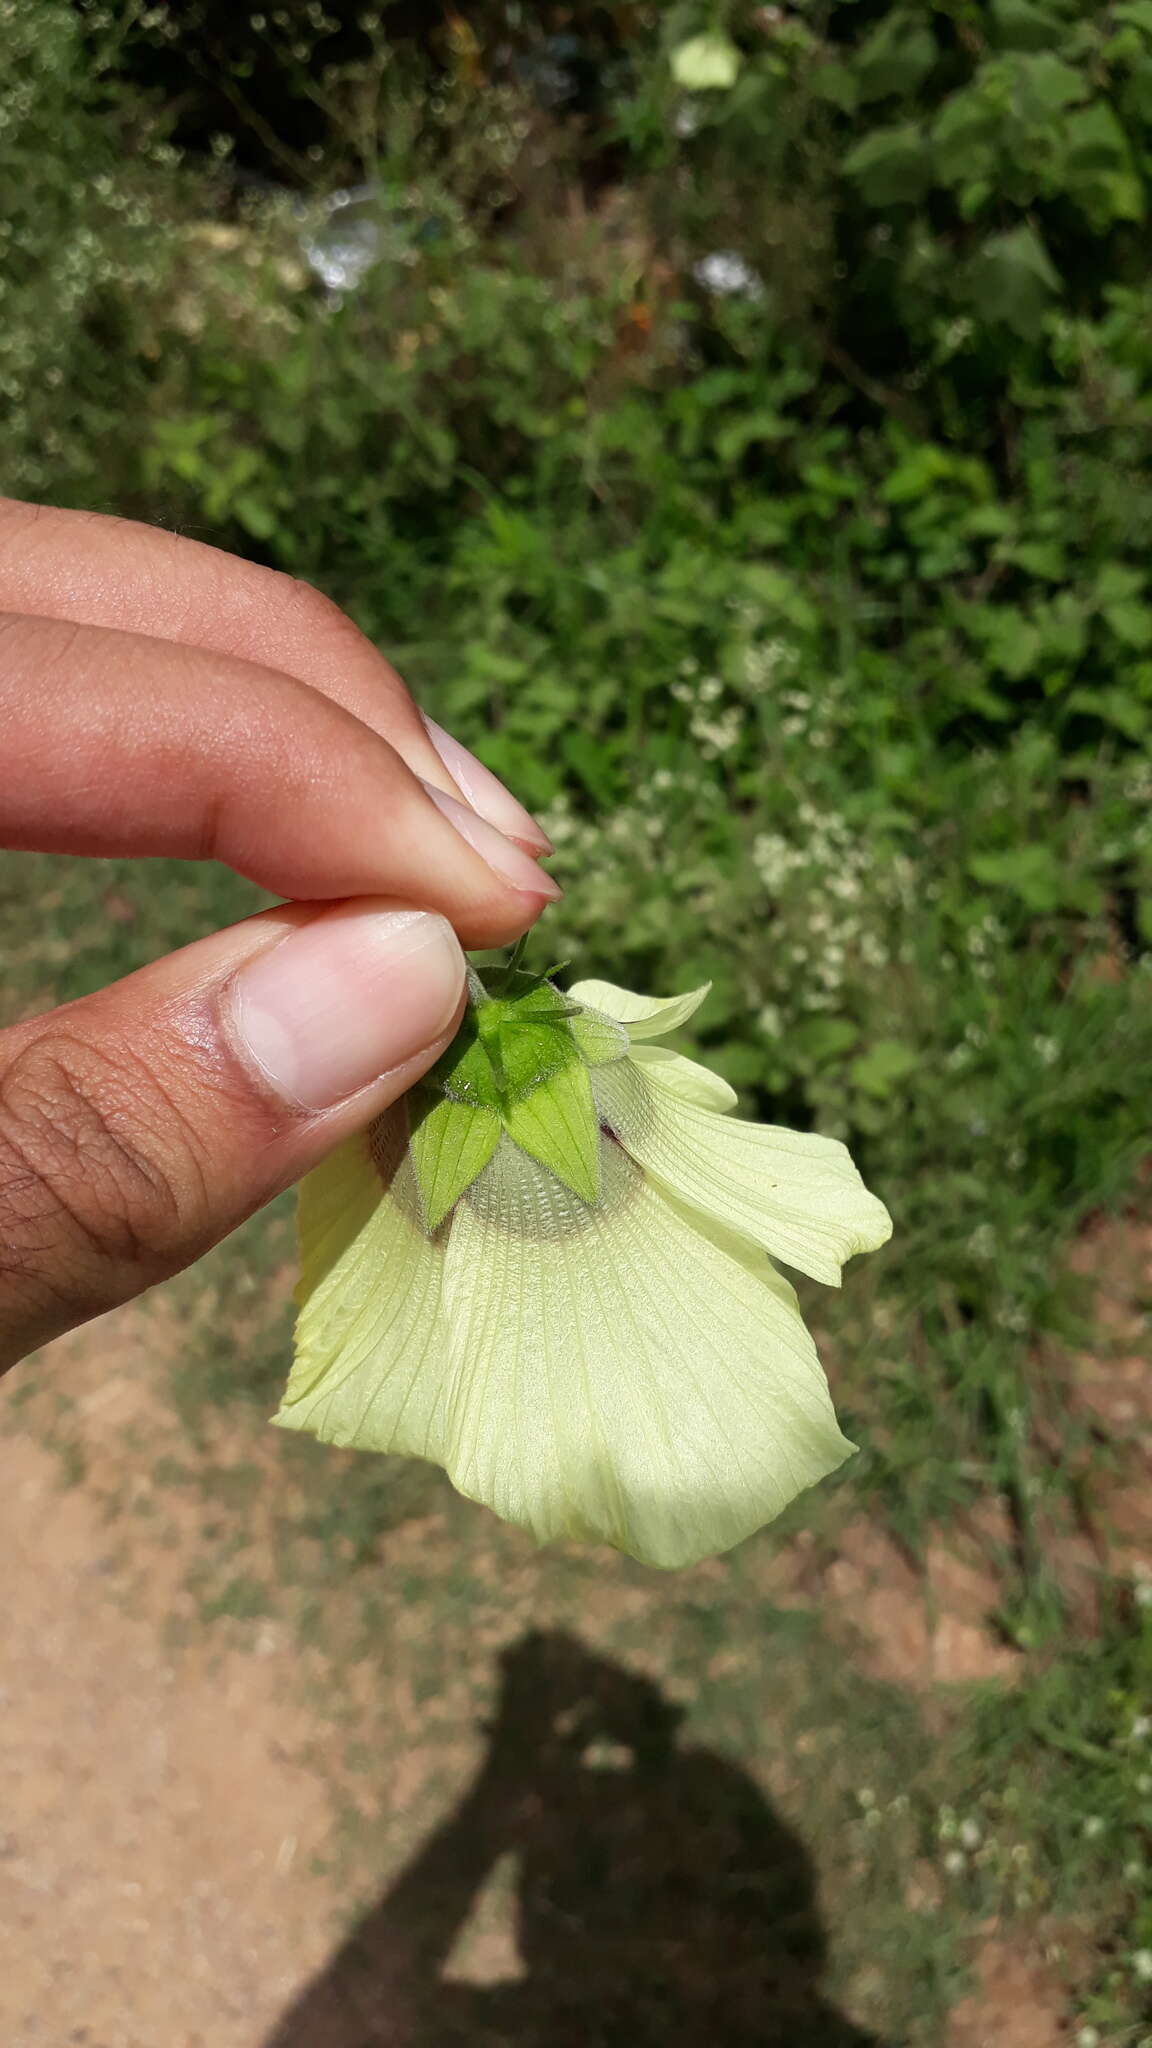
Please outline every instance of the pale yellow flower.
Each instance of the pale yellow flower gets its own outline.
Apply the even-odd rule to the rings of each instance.
[[[301,1194],[302,1273],[296,1362],[276,1422],[331,1442],[431,1459],[445,1467],[456,1488],[542,1539],[601,1539],[653,1565],[673,1567],[731,1547],[774,1516],[850,1454],[793,1289],[772,1258],[835,1285],[844,1261],[887,1240],[891,1222],[838,1141],[735,1119],[733,1091],[713,1073],[657,1042],[690,1018],[707,990],[660,1002],[593,980],[563,994],[513,965],[475,994],[462,1035],[424,1085],[306,1179]]]
[[[722,30],[714,29],[695,36],[678,45],[671,55],[671,66],[676,83],[690,91],[727,90],[734,84],[741,67],[741,54],[737,47]]]

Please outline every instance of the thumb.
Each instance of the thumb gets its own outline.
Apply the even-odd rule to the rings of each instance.
[[[465,1000],[465,961],[446,920],[390,902],[357,900],[337,907],[284,906],[209,937],[98,993],[0,1033],[0,1371],[48,1339],[147,1288],[189,1263],[400,1096],[436,1058],[454,1034]]]

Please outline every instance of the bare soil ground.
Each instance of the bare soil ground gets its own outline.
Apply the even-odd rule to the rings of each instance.
[[[975,1959],[975,1985],[950,2014],[945,2048],[1054,2048],[1073,2039],[1067,2020],[1067,1989],[1059,1974],[1034,1948],[992,1933],[980,1942]]]
[[[235,2048],[346,2048],[354,2036],[340,2030],[278,2031],[311,1979],[333,1956],[351,1912],[389,1883],[469,1781],[483,1753],[482,1698],[468,1673],[435,1660],[422,1590],[458,1572],[454,1530],[435,1490],[389,1533],[383,1562],[396,1597],[372,1654],[354,1647],[337,1668],[283,1605],[219,1601],[209,1618],[203,1587],[221,1585],[221,1545],[235,1545],[236,1512],[220,1517],[195,1489],[167,1483],[164,1459],[187,1452],[164,1377],[186,1334],[178,1309],[162,1294],[63,1340],[0,1389],[0,1555],[4,1556],[0,1806],[0,2039],[10,2048]],[[782,1614],[819,1615],[863,1679],[903,1689],[923,1705],[952,1685],[1017,1683],[1022,1661],[994,1626],[1002,1585],[990,1560],[1006,1530],[958,1531],[917,1565],[874,1522],[856,1517],[827,1544],[808,1533],[751,1563],[748,1596]],[[530,1628],[572,1625],[676,1696],[676,1658],[657,1635],[662,1612],[631,1571],[605,1567],[592,1614],[583,1610],[589,1580],[542,1595],[539,1568],[525,1545],[501,1537],[471,1559],[466,1594],[470,1645],[491,1664]],[[972,1939],[973,1970],[947,2021],[947,2048],[1056,2048],[1070,2040],[1066,1981],[1035,1942],[987,1925]],[[1085,1358],[1072,1367],[1073,1395],[1093,1423],[1121,1439],[1112,1495],[1098,1509],[1113,1568],[1144,1558],[1147,1490],[1136,1470],[1149,1397],[1147,1359],[1137,1371],[1134,1324],[1117,1311],[1117,1371]],[[446,1984],[509,1987],[524,1978],[508,1859],[497,1859],[437,1965]],[[249,1491],[239,1585],[276,1577],[265,1505],[292,1483],[280,1438],[270,1431],[244,1445]],[[1091,1245],[1094,1272],[1119,1259],[1130,1296],[1134,1258],[1146,1281],[1150,1239]],[[722,1640],[705,1668],[685,1676],[684,1696],[725,1685],[741,1653]],[[705,1566],[659,1598],[707,1601],[716,1572]],[[766,1765],[761,1782],[788,1807],[789,1767]],[[930,1874],[909,1902],[932,1919],[940,1903]],[[880,2042],[845,2020],[828,2041]],[[522,2039],[477,2031],[460,2039]],[[378,1651],[392,1658],[382,1683]]]
[[[307,1972],[321,1962],[331,1939],[324,1894],[307,1872],[332,1825],[327,1789],[299,1753],[320,1730],[284,1673],[287,1641],[270,1625],[241,1650],[199,1629],[173,1628],[191,1609],[186,1587],[203,1537],[194,1517],[169,1528],[144,1570],[125,1556],[105,1504],[109,1492],[130,1495],[142,1472],[125,1451],[125,1432],[150,1423],[150,1370],[164,1322],[139,1309],[57,1346],[84,1421],[88,1469],[83,1483],[61,1488],[60,1458],[28,1432],[10,1435],[4,1452],[0,1547],[4,1558],[3,1711],[0,1715],[0,1914],[7,1954],[0,1978],[0,2038],[12,2048],[254,2048]]]

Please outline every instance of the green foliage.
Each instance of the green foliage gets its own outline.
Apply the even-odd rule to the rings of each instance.
[[[147,389],[151,322],[147,309],[170,273],[173,217],[191,181],[140,101],[117,81],[114,68],[122,37],[106,16],[87,44],[77,11],[65,0],[5,0],[0,12],[3,71],[0,81],[0,186],[5,194],[0,237],[0,389],[5,489],[15,494],[99,491],[109,445],[115,446]]]
[[[1152,1975],[1152,1892],[1149,1887],[1148,1841],[1152,1818],[1152,1777],[1148,1769],[1149,1718],[1146,1710],[1152,1676],[1152,1610],[1140,1584],[1134,1603],[1113,1594],[1096,1640],[1072,1646],[1064,1657],[1050,1662],[1025,1693],[978,1708],[958,1761],[968,1789],[965,1804],[981,1846],[975,1858],[991,1905],[997,1880],[1005,1904],[1023,1883],[1031,1906],[1072,1921],[1086,1900],[1116,1895],[1127,1932],[1125,1947],[1104,1957],[1099,1976],[1080,2017],[1102,2039],[1142,2039],[1126,2030],[1135,2021],[1149,2019],[1147,1986]],[[949,1840],[957,1839],[957,1815],[944,1817]]]

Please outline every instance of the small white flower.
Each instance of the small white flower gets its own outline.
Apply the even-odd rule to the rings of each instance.
[[[713,758],[729,751],[737,744],[743,730],[744,722],[743,715],[738,708],[733,707],[714,718],[708,718],[699,714],[694,715],[689,722],[690,733],[700,746],[705,755]]]
[[[676,109],[673,122],[674,131],[678,138],[688,140],[697,133],[702,123],[703,114],[700,102],[691,98],[685,98]]]
[[[694,264],[692,274],[696,281],[716,297],[738,296],[753,301],[763,299],[765,286],[759,276],[739,253],[732,251],[719,251],[708,254]]]
[[[996,1257],[997,1245],[995,1229],[991,1222],[985,1220],[976,1226],[967,1238],[967,1249],[972,1256],[982,1261],[991,1261]]]

